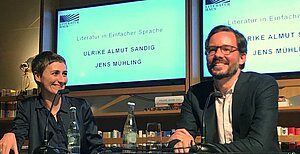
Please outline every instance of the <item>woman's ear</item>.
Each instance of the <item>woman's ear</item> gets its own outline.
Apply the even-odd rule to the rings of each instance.
[[[35,81],[40,82],[41,82],[41,77],[42,77],[39,73],[35,72],[34,73],[33,72]]]

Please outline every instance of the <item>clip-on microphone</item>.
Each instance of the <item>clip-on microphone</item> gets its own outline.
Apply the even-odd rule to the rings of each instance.
[[[208,106],[210,102],[211,97],[222,97],[222,94],[218,91],[214,92],[211,92],[206,100],[205,105],[203,110],[202,121],[202,133],[203,131],[201,138],[201,143],[197,145],[193,145],[190,149],[190,152],[195,152],[193,153],[202,152],[209,152],[218,153],[222,152],[219,148],[212,144],[208,143],[206,143],[206,128],[205,117]]]
[[[54,150],[54,147],[49,147],[48,142],[48,127],[49,119],[52,109],[54,105],[54,101],[56,100],[57,95],[61,95],[69,93],[69,89],[64,89],[60,90],[57,90],[59,91],[55,94],[53,99],[51,105],[49,112],[47,115],[46,119],[46,123],[44,131],[44,138],[43,145],[40,146],[35,149],[33,153],[36,154],[55,154],[59,153],[59,150]]]

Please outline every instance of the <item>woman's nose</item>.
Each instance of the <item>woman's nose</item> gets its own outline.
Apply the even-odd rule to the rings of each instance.
[[[66,82],[67,80],[67,76],[66,76],[62,74],[58,76],[58,81],[61,82]]]

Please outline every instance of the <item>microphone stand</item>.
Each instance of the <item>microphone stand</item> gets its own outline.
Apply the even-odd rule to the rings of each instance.
[[[211,92],[206,100],[205,105],[203,110],[202,123],[202,127],[203,131],[202,129],[203,132],[201,138],[201,144],[205,144],[206,142],[206,127],[205,118],[207,109],[210,102],[210,100],[212,96],[215,97],[222,97],[222,94],[219,92]]]
[[[47,115],[46,119],[46,123],[44,131],[44,139],[43,144],[35,149],[33,153],[36,154],[55,154],[59,153],[59,150],[54,150],[54,148],[50,147],[49,148],[48,141],[48,134],[49,132],[48,127],[49,119],[52,109],[54,105],[54,101],[56,100],[57,95],[60,95],[69,93],[69,89],[61,89],[63,90],[58,90],[58,91],[54,96],[53,100],[52,100],[50,109],[48,114]]]
[[[203,110],[202,121],[202,132],[203,132],[201,137],[201,141],[200,145],[195,145],[191,146],[190,151],[190,152],[197,153],[205,152],[220,153],[222,152],[218,147],[212,144],[208,143],[206,143],[206,128],[205,117],[208,106],[210,102],[211,97],[222,97],[222,95],[221,93],[217,91],[218,92],[211,92],[206,100],[205,105]]]

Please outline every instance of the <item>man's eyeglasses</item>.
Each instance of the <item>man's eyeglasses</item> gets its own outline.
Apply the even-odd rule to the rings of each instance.
[[[206,47],[205,55],[206,54],[207,55],[214,55],[217,51],[219,47],[221,51],[224,55],[228,55],[232,53],[233,52],[238,50],[238,48],[230,45],[224,45],[220,46],[210,46]]]

